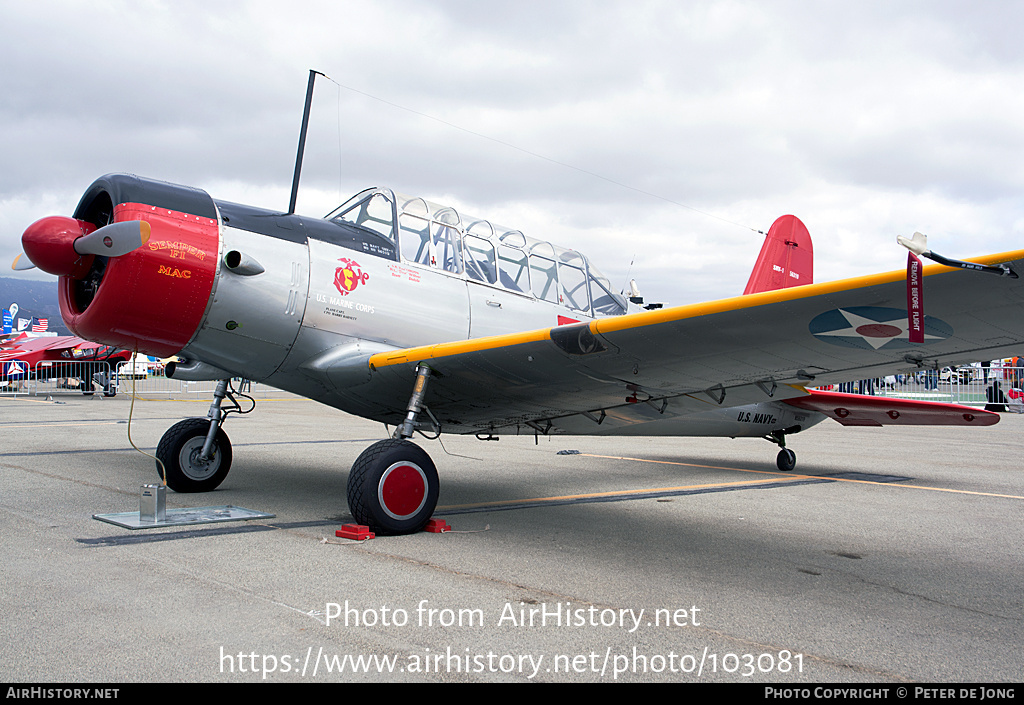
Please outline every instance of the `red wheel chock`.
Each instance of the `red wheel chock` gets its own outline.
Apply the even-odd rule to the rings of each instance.
[[[371,532],[368,526],[356,524],[345,524],[341,529],[336,531],[336,537],[345,538],[361,541],[375,538],[375,533]]]
[[[375,533],[370,531],[368,526],[356,524],[344,524],[341,529],[335,532],[336,537],[361,541],[375,538]],[[423,531],[434,533],[444,533],[452,530],[445,520],[437,519],[430,519],[424,527]]]
[[[445,520],[431,518],[424,527],[423,531],[434,533],[442,533],[451,531],[451,526],[449,526]]]

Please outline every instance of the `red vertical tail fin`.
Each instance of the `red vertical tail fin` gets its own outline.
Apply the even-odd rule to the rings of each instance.
[[[813,247],[808,228],[794,215],[784,215],[777,219],[770,228],[746,287],[744,291],[744,295],[804,285],[813,283]]]

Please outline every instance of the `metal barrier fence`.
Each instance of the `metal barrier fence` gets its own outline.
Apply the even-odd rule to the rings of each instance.
[[[218,381],[188,381],[165,378],[162,367],[151,367],[139,362],[124,362],[118,364],[115,373],[115,382],[118,393],[134,394],[141,399],[186,399],[193,400],[212,399]],[[274,387],[236,378],[233,382],[233,388],[254,398],[265,399],[279,391]]]
[[[138,399],[180,399],[195,400],[212,399],[217,381],[184,381],[165,378],[162,369],[139,362],[119,363],[112,372],[109,362],[44,361],[37,363],[30,373],[27,363],[16,360],[0,362],[0,395],[24,395],[97,394],[134,393]],[[987,369],[973,365],[955,369],[931,370],[835,385],[831,388],[841,391],[904,399],[944,402],[983,407],[993,399],[1006,404],[1009,411],[1024,413],[1024,367],[994,367]],[[276,388],[236,378],[233,388],[255,398],[265,399],[279,392]]]
[[[152,368],[144,363],[120,363],[113,369],[108,361],[41,361],[31,368],[24,361],[8,360],[0,364],[0,396],[27,395],[46,396],[76,394],[85,395],[103,394],[109,396],[134,393],[138,399],[203,400],[212,398],[217,381],[185,381],[168,379],[163,374],[162,368]],[[272,393],[280,393],[276,388],[236,378],[233,385],[236,390],[255,398],[268,399]]]
[[[77,394],[91,395],[98,393],[113,395],[110,363],[105,361],[41,361],[35,365],[30,383],[31,393],[36,395]]]
[[[1007,411],[1024,412],[1024,367],[993,367],[989,369],[971,365],[956,369],[928,370],[910,374],[888,376],[882,379],[863,380],[834,386],[836,391],[840,391],[895,398],[952,403],[982,407],[989,403],[991,398],[1007,405]]]

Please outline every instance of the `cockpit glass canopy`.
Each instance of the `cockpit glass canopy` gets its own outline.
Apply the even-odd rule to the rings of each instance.
[[[456,209],[377,187],[360,192],[327,215],[326,219],[369,231],[393,243],[404,261],[431,267],[478,282],[564,306],[572,311],[597,316],[622,315],[627,311],[626,299],[614,292],[608,279],[596,269],[582,253],[530,237],[518,230],[507,228],[483,219],[459,213]]]

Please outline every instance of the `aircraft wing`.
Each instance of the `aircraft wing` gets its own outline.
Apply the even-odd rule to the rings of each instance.
[[[617,408],[643,408],[651,417],[805,396],[804,386],[816,386],[1020,354],[1024,347],[1024,280],[935,265],[924,268],[925,342],[917,344],[908,341],[906,273],[899,271],[596,320],[588,323],[379,353],[369,357],[370,373],[352,384],[347,393],[362,401],[368,416],[393,424],[403,415],[413,387],[417,365],[424,362],[433,372],[424,403],[446,432],[472,432],[524,424],[543,429],[551,420],[581,414],[597,422]],[[983,264],[1007,263],[1024,273],[1024,250],[976,259]]]

